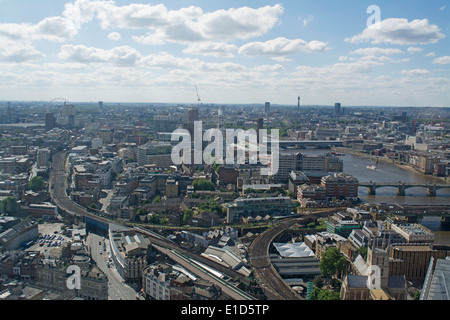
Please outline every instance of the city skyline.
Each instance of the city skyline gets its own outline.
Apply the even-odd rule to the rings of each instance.
[[[303,105],[332,105],[339,101],[342,105],[413,106],[447,107],[450,100],[450,72],[448,8],[445,1],[366,1],[350,3],[291,1],[265,1],[256,3],[248,1],[165,1],[149,4],[145,1],[105,1],[101,0],[51,1],[21,1],[1,0],[0,5],[0,65],[2,69],[0,75],[2,100],[18,100],[49,101],[56,97],[63,97],[70,101],[139,102],[181,103],[197,103],[196,84],[203,104],[263,103],[270,100],[273,104],[297,105],[298,95]],[[367,8],[376,4],[380,10],[379,28],[367,27],[372,14]]]

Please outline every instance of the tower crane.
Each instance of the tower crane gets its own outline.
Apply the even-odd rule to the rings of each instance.
[[[196,92],[198,104],[198,107],[200,107],[201,100],[199,95],[198,92],[197,85],[195,85]]]
[[[417,120],[419,115],[419,111],[418,110],[414,123],[414,135],[416,132],[417,124]]]

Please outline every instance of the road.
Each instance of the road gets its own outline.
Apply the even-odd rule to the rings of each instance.
[[[92,259],[96,262],[97,266],[107,275],[108,281],[108,300],[136,300],[136,296],[137,292],[131,287],[126,284],[118,272],[113,266],[108,268],[107,263],[110,253],[109,240],[102,237],[91,232],[87,238],[87,244],[90,250]]]

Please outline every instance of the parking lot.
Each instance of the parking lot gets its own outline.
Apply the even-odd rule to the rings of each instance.
[[[39,251],[51,255],[55,254],[56,256],[60,251],[60,249],[64,242],[65,242],[69,239],[61,233],[63,224],[61,223],[46,223],[42,224],[39,224],[38,228],[39,236],[33,244],[32,246],[27,249],[27,251]]]

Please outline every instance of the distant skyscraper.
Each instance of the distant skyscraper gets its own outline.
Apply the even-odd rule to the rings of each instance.
[[[301,98],[299,95],[298,100],[298,111],[300,111],[300,104]]]
[[[341,114],[341,103],[335,103],[335,114],[337,115]]]
[[[264,126],[264,120],[263,118],[259,118],[257,122],[257,141],[259,144],[260,140],[260,130],[262,130]]]
[[[265,113],[266,115],[270,115],[271,110],[269,109],[271,109],[271,105],[270,102],[266,102],[265,105]]]
[[[100,111],[103,111],[103,101],[99,101],[99,107]]]
[[[197,107],[189,107],[187,111],[187,121],[188,123],[192,123],[199,120],[199,108]]]
[[[75,116],[73,115],[69,115],[68,118],[67,126],[70,128],[73,128],[75,124]]]
[[[56,119],[53,114],[54,113],[46,113],[45,118],[45,125],[46,131],[49,131],[56,127]]]
[[[187,111],[187,119],[186,128],[190,133],[192,137],[194,134],[194,123],[195,121],[199,121],[199,108],[196,106],[192,107],[189,107]]]
[[[71,104],[64,103],[63,107],[62,105],[61,115],[63,123],[64,124],[66,125],[73,126],[75,122],[75,107]]]

